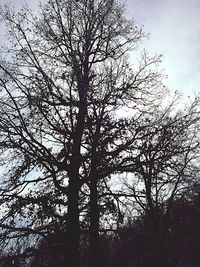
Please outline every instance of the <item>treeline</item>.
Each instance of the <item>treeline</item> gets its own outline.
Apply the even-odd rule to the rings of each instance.
[[[123,225],[114,231],[100,234],[100,243],[101,265],[107,267],[113,266],[120,267],[126,266],[129,267],[164,266],[177,267],[188,266],[197,267],[200,263],[200,257],[199,253],[200,245],[200,195],[199,188],[192,191],[192,196],[188,195],[179,200],[174,201],[168,229],[164,234],[160,229],[156,235],[148,230],[146,214],[130,219]],[[39,248],[32,257],[28,260],[24,257],[19,257],[15,256],[6,258],[0,267],[14,266],[12,267],[21,266],[41,267],[45,266],[52,267],[56,266],[65,267],[64,255],[68,255],[63,246],[64,238],[63,232],[58,232],[51,235],[48,241],[41,240]],[[81,235],[81,266],[87,266],[89,261],[89,245],[88,235],[85,233]],[[154,246],[152,246],[152,240],[154,240]],[[163,218],[160,216],[160,223]],[[165,237],[163,240],[163,234]]]
[[[159,70],[160,56],[149,56],[145,50],[139,55],[137,49],[139,44],[146,36],[133,20],[126,18],[124,7],[114,0],[50,0],[45,4],[40,6],[37,15],[26,7],[17,13],[7,6],[1,7],[1,16],[7,27],[9,44],[2,48],[0,66],[0,161],[1,167],[0,200],[1,209],[0,222],[1,266],[52,266],[56,265],[74,267],[84,266],[97,267],[113,265],[121,266],[123,258],[127,266],[165,267],[180,263],[184,248],[176,245],[189,235],[193,236],[192,222],[198,221],[198,205],[194,204],[198,198],[193,199],[194,188],[197,188],[199,180],[199,95],[195,96],[185,104],[181,103],[180,94],[176,92],[171,94],[163,84],[164,75]],[[183,216],[193,210],[195,215],[188,220]],[[129,59],[130,51],[135,57],[135,61]]]
[[[199,187],[194,189],[186,196],[178,200],[174,201],[171,213],[168,229],[163,234],[161,226],[156,234],[150,231],[149,232],[147,213],[128,220],[125,224],[111,233],[102,233],[100,236],[100,244],[101,262],[102,266],[108,267],[112,266],[121,267],[125,266],[130,267],[143,267],[164,266],[177,267],[188,266],[197,267],[200,263],[200,257],[199,253],[200,247],[200,194]],[[59,237],[55,236],[51,244],[54,249],[53,252],[48,251],[42,253],[33,260],[32,267],[43,267],[46,261],[47,266],[55,266],[55,262],[59,267],[64,267],[63,260],[63,250],[56,250],[56,244],[59,244]],[[85,239],[83,235],[81,266],[87,266],[88,262],[88,240],[86,234]],[[163,212],[160,210],[159,224],[162,225],[162,221],[164,218],[162,216]]]

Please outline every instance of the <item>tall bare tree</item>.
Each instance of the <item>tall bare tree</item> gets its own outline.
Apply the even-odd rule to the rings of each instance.
[[[128,122],[127,118],[119,119],[119,114],[123,108],[134,110],[131,116],[140,117],[142,107],[147,111],[155,97],[161,91],[160,74],[151,70],[151,65],[155,65],[160,61],[159,57],[150,58],[144,53],[137,68],[131,68],[127,59],[127,53],[135,49],[144,35],[141,30],[135,26],[134,22],[125,18],[123,7],[113,0],[100,1],[94,0],[50,0],[47,4],[40,6],[40,16],[36,16],[27,8],[16,14],[6,5],[1,11],[3,19],[6,23],[10,40],[10,45],[8,49],[4,48],[5,57],[1,59],[0,69],[1,95],[0,103],[1,107],[0,117],[1,153],[2,170],[5,174],[1,186],[1,198],[2,212],[1,225],[3,238],[31,237],[32,242],[37,235],[45,237],[59,227],[66,235],[64,244],[66,253],[66,265],[76,267],[80,265],[79,245],[80,233],[80,208],[83,204],[80,196],[83,186],[89,186],[90,203],[91,256],[91,265],[98,266],[99,261],[95,260],[97,251],[99,223],[98,198],[98,181],[114,173],[126,168],[127,161],[123,159],[123,151],[132,141],[125,133]]]

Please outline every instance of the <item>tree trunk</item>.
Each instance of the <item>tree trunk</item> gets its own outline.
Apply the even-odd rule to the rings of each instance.
[[[169,264],[167,255],[165,247],[165,234],[163,231],[163,229],[160,224],[159,219],[156,208],[152,208],[147,211],[146,218],[146,227],[148,235],[148,242],[146,262],[146,266],[149,267],[169,267]]]
[[[79,211],[79,198],[80,182],[79,171],[81,163],[81,142],[83,133],[84,125],[85,118],[87,110],[86,101],[87,101],[85,93],[87,87],[83,87],[83,89],[80,89],[80,94],[79,111],[77,117],[77,122],[74,134],[71,160],[70,165],[68,169],[69,182],[68,191],[69,189],[68,196],[68,203],[67,226],[67,243],[66,243],[68,251],[66,251],[65,263],[65,267],[80,267],[80,253],[79,249],[80,237]]]
[[[89,234],[90,244],[90,251],[89,266],[92,267],[100,267],[101,265],[101,256],[99,242],[99,215],[98,198],[97,183],[97,179],[95,175],[93,177],[92,175],[90,186],[90,230]]]
[[[148,266],[146,267],[169,267],[168,260],[165,251],[164,246],[161,240],[160,241],[160,237],[155,235],[156,234],[152,234],[150,239],[149,246],[149,253]]]
[[[79,185],[77,177],[74,176],[73,179],[69,179],[69,188],[68,207],[67,228],[66,238],[65,259],[65,267],[79,267],[80,265],[80,255],[79,246],[80,236],[79,215],[78,205],[79,195]]]
[[[156,222],[150,222],[149,220],[148,239],[148,252],[147,263],[147,267],[169,267],[169,264],[167,255],[165,249],[165,243],[163,235],[159,230],[157,225],[153,224]]]

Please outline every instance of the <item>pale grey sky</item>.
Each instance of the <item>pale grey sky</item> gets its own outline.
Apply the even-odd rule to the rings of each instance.
[[[128,15],[135,18],[135,20],[138,26],[144,25],[143,30],[151,34],[150,39],[145,41],[142,46],[147,49],[150,53],[155,54],[153,53],[163,54],[163,59],[162,68],[164,68],[168,78],[166,82],[169,88],[181,90],[187,95],[191,94],[192,90],[200,91],[200,25],[199,21],[200,15],[200,0],[125,0],[127,7]],[[15,7],[20,8],[25,1],[26,0],[11,0],[11,1]],[[36,8],[38,0],[28,0],[26,1],[32,8]],[[0,0],[1,3],[9,1],[4,0]],[[0,34],[4,34],[2,30]]]
[[[183,90],[187,94],[191,94],[192,90],[200,91],[200,25],[199,21],[200,15],[200,0],[125,0],[128,7],[128,13],[135,18],[136,22],[140,25],[144,25],[144,30],[151,33],[150,40],[144,42],[145,48],[153,53],[162,53],[164,57],[162,65],[168,75],[168,79],[167,84],[173,89]]]

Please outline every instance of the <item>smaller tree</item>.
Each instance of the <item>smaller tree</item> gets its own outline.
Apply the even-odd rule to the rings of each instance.
[[[149,236],[149,266],[168,266],[168,260],[165,249],[166,236],[170,228],[170,223],[173,201],[182,197],[197,177],[199,170],[199,134],[199,113],[198,109],[199,103],[199,99],[197,96],[192,104],[187,107],[184,111],[171,111],[172,105],[160,113],[158,112],[146,118],[152,123],[143,128],[143,138],[136,142],[129,148],[133,150],[135,166],[132,173],[132,177],[125,182],[129,193],[133,195],[135,202],[144,213],[144,222],[145,228]]]

